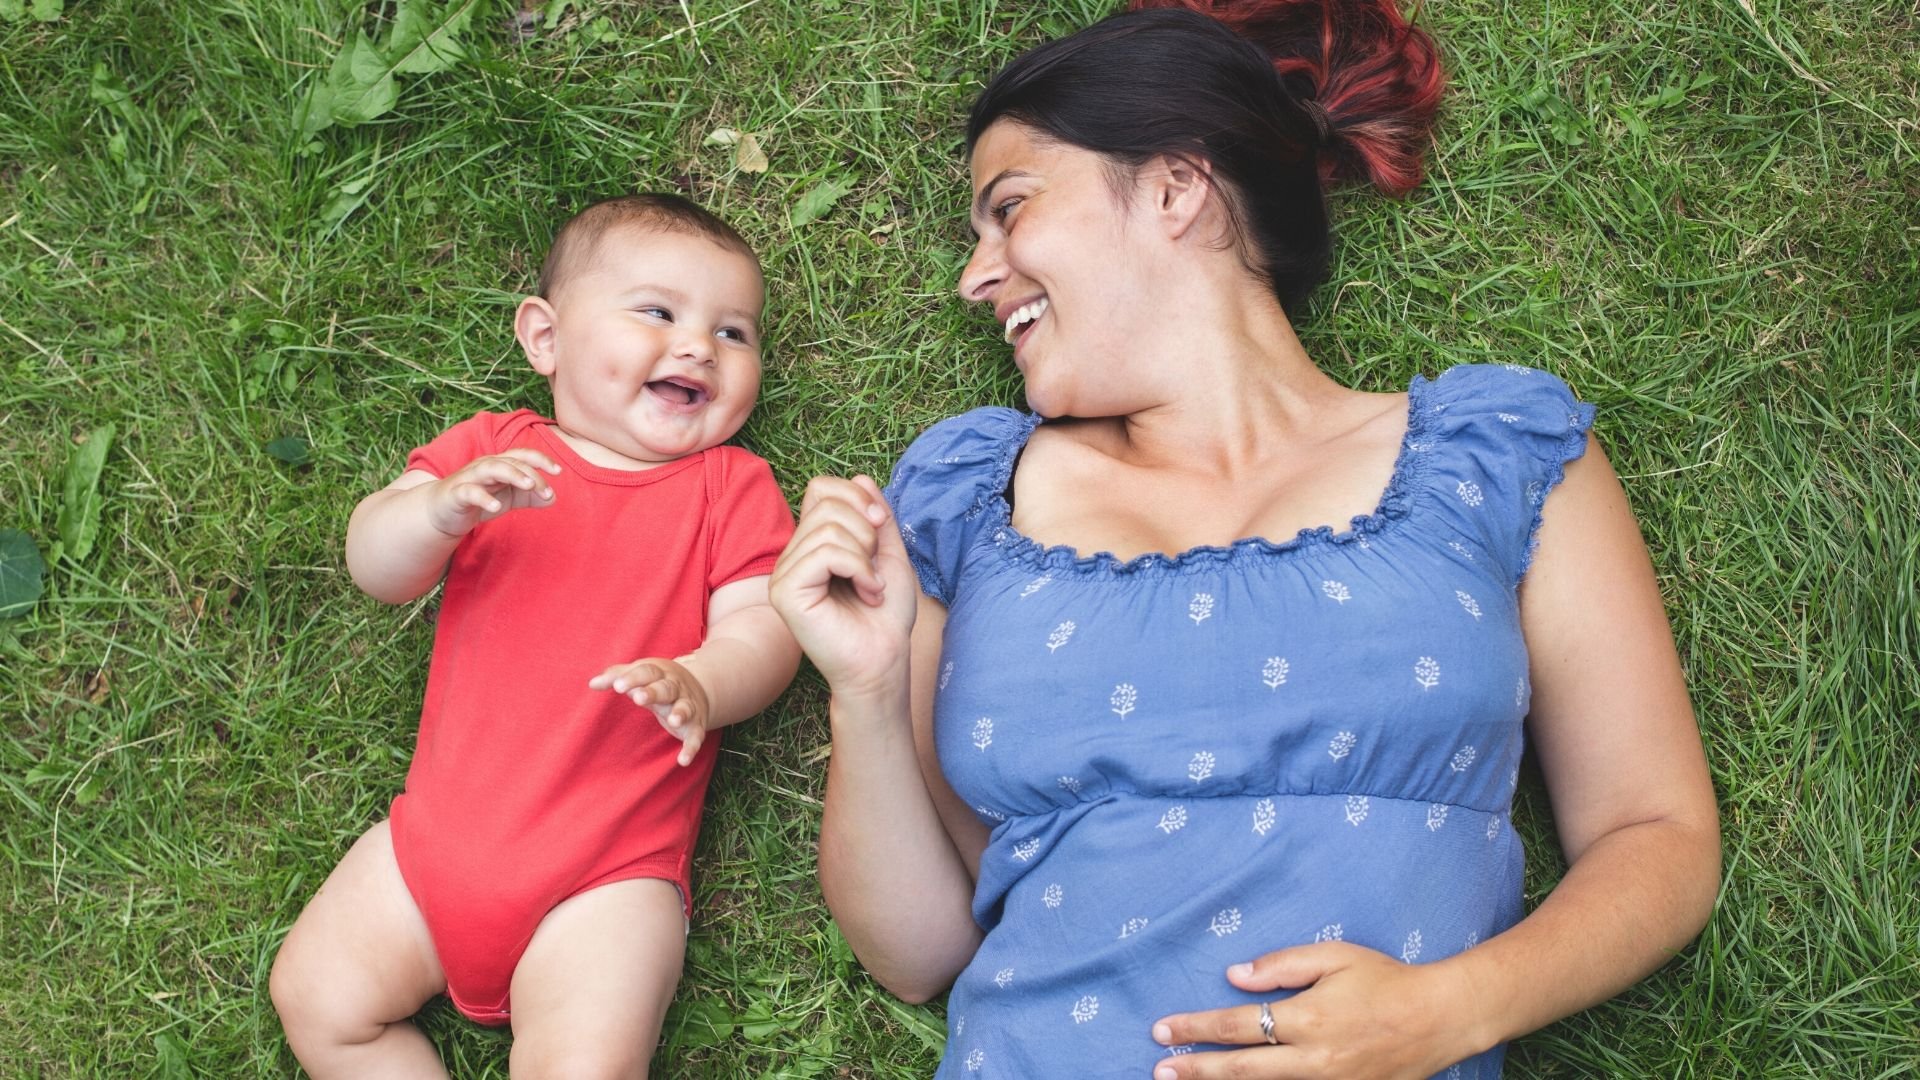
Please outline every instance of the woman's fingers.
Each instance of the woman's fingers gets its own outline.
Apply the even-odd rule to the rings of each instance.
[[[1333,972],[1349,966],[1362,954],[1373,952],[1360,946],[1342,942],[1322,942],[1283,949],[1265,954],[1250,962],[1231,966],[1227,972],[1228,980],[1237,987],[1251,991],[1304,988]]]
[[[1236,1045],[1264,1044],[1266,1040],[1259,1023],[1260,1011],[1258,1004],[1168,1016],[1155,1023],[1151,1033],[1155,1041],[1168,1046],[1177,1046],[1195,1043],[1210,1043]]]
[[[864,603],[873,606],[878,604],[884,592],[884,586],[870,559],[830,533],[797,539],[783,558],[784,574],[776,568],[776,577],[784,577],[789,587],[804,594],[815,604],[822,600],[836,578],[848,581]]]
[[[1153,1072],[1153,1080],[1244,1080],[1255,1077],[1265,1080],[1297,1080],[1321,1075],[1309,1069],[1306,1055],[1292,1046],[1262,1046],[1250,1049],[1188,1054],[1170,1057],[1158,1063]]]

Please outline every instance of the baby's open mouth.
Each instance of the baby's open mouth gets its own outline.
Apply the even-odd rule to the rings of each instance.
[[[710,395],[706,388],[694,382],[677,378],[649,381],[646,385],[649,390],[671,404],[690,407],[704,403]]]

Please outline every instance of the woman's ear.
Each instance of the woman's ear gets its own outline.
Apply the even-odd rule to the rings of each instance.
[[[1204,160],[1164,154],[1157,159],[1147,174],[1153,209],[1171,239],[1185,238],[1206,216],[1214,190],[1211,167]]]
[[[517,309],[514,324],[516,336],[531,367],[543,376],[552,377],[556,366],[556,313],[549,302],[539,296],[529,296],[524,299]]]

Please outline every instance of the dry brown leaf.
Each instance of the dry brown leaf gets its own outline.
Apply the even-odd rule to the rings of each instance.
[[[739,140],[735,147],[735,166],[743,172],[756,173],[765,173],[769,166],[769,161],[755,136],[750,133],[741,133]]]

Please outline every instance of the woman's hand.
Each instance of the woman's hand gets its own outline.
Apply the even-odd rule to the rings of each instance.
[[[1280,1080],[1422,1080],[1479,1051],[1461,1003],[1470,999],[1446,962],[1412,966],[1358,945],[1330,941],[1281,950],[1227,970],[1230,983],[1251,992],[1300,989],[1294,996],[1270,1004],[1273,1034],[1279,1045],[1267,1045],[1256,1005],[1169,1016],[1154,1024],[1153,1038],[1166,1046],[1200,1043],[1242,1044],[1251,1048],[1168,1057],[1154,1068],[1154,1080],[1203,1080],[1229,1077]]]
[[[808,484],[795,534],[773,570],[770,587],[771,603],[835,693],[879,692],[904,678],[918,597],[917,581],[890,510],[877,485],[869,477],[840,478],[821,475]]]

